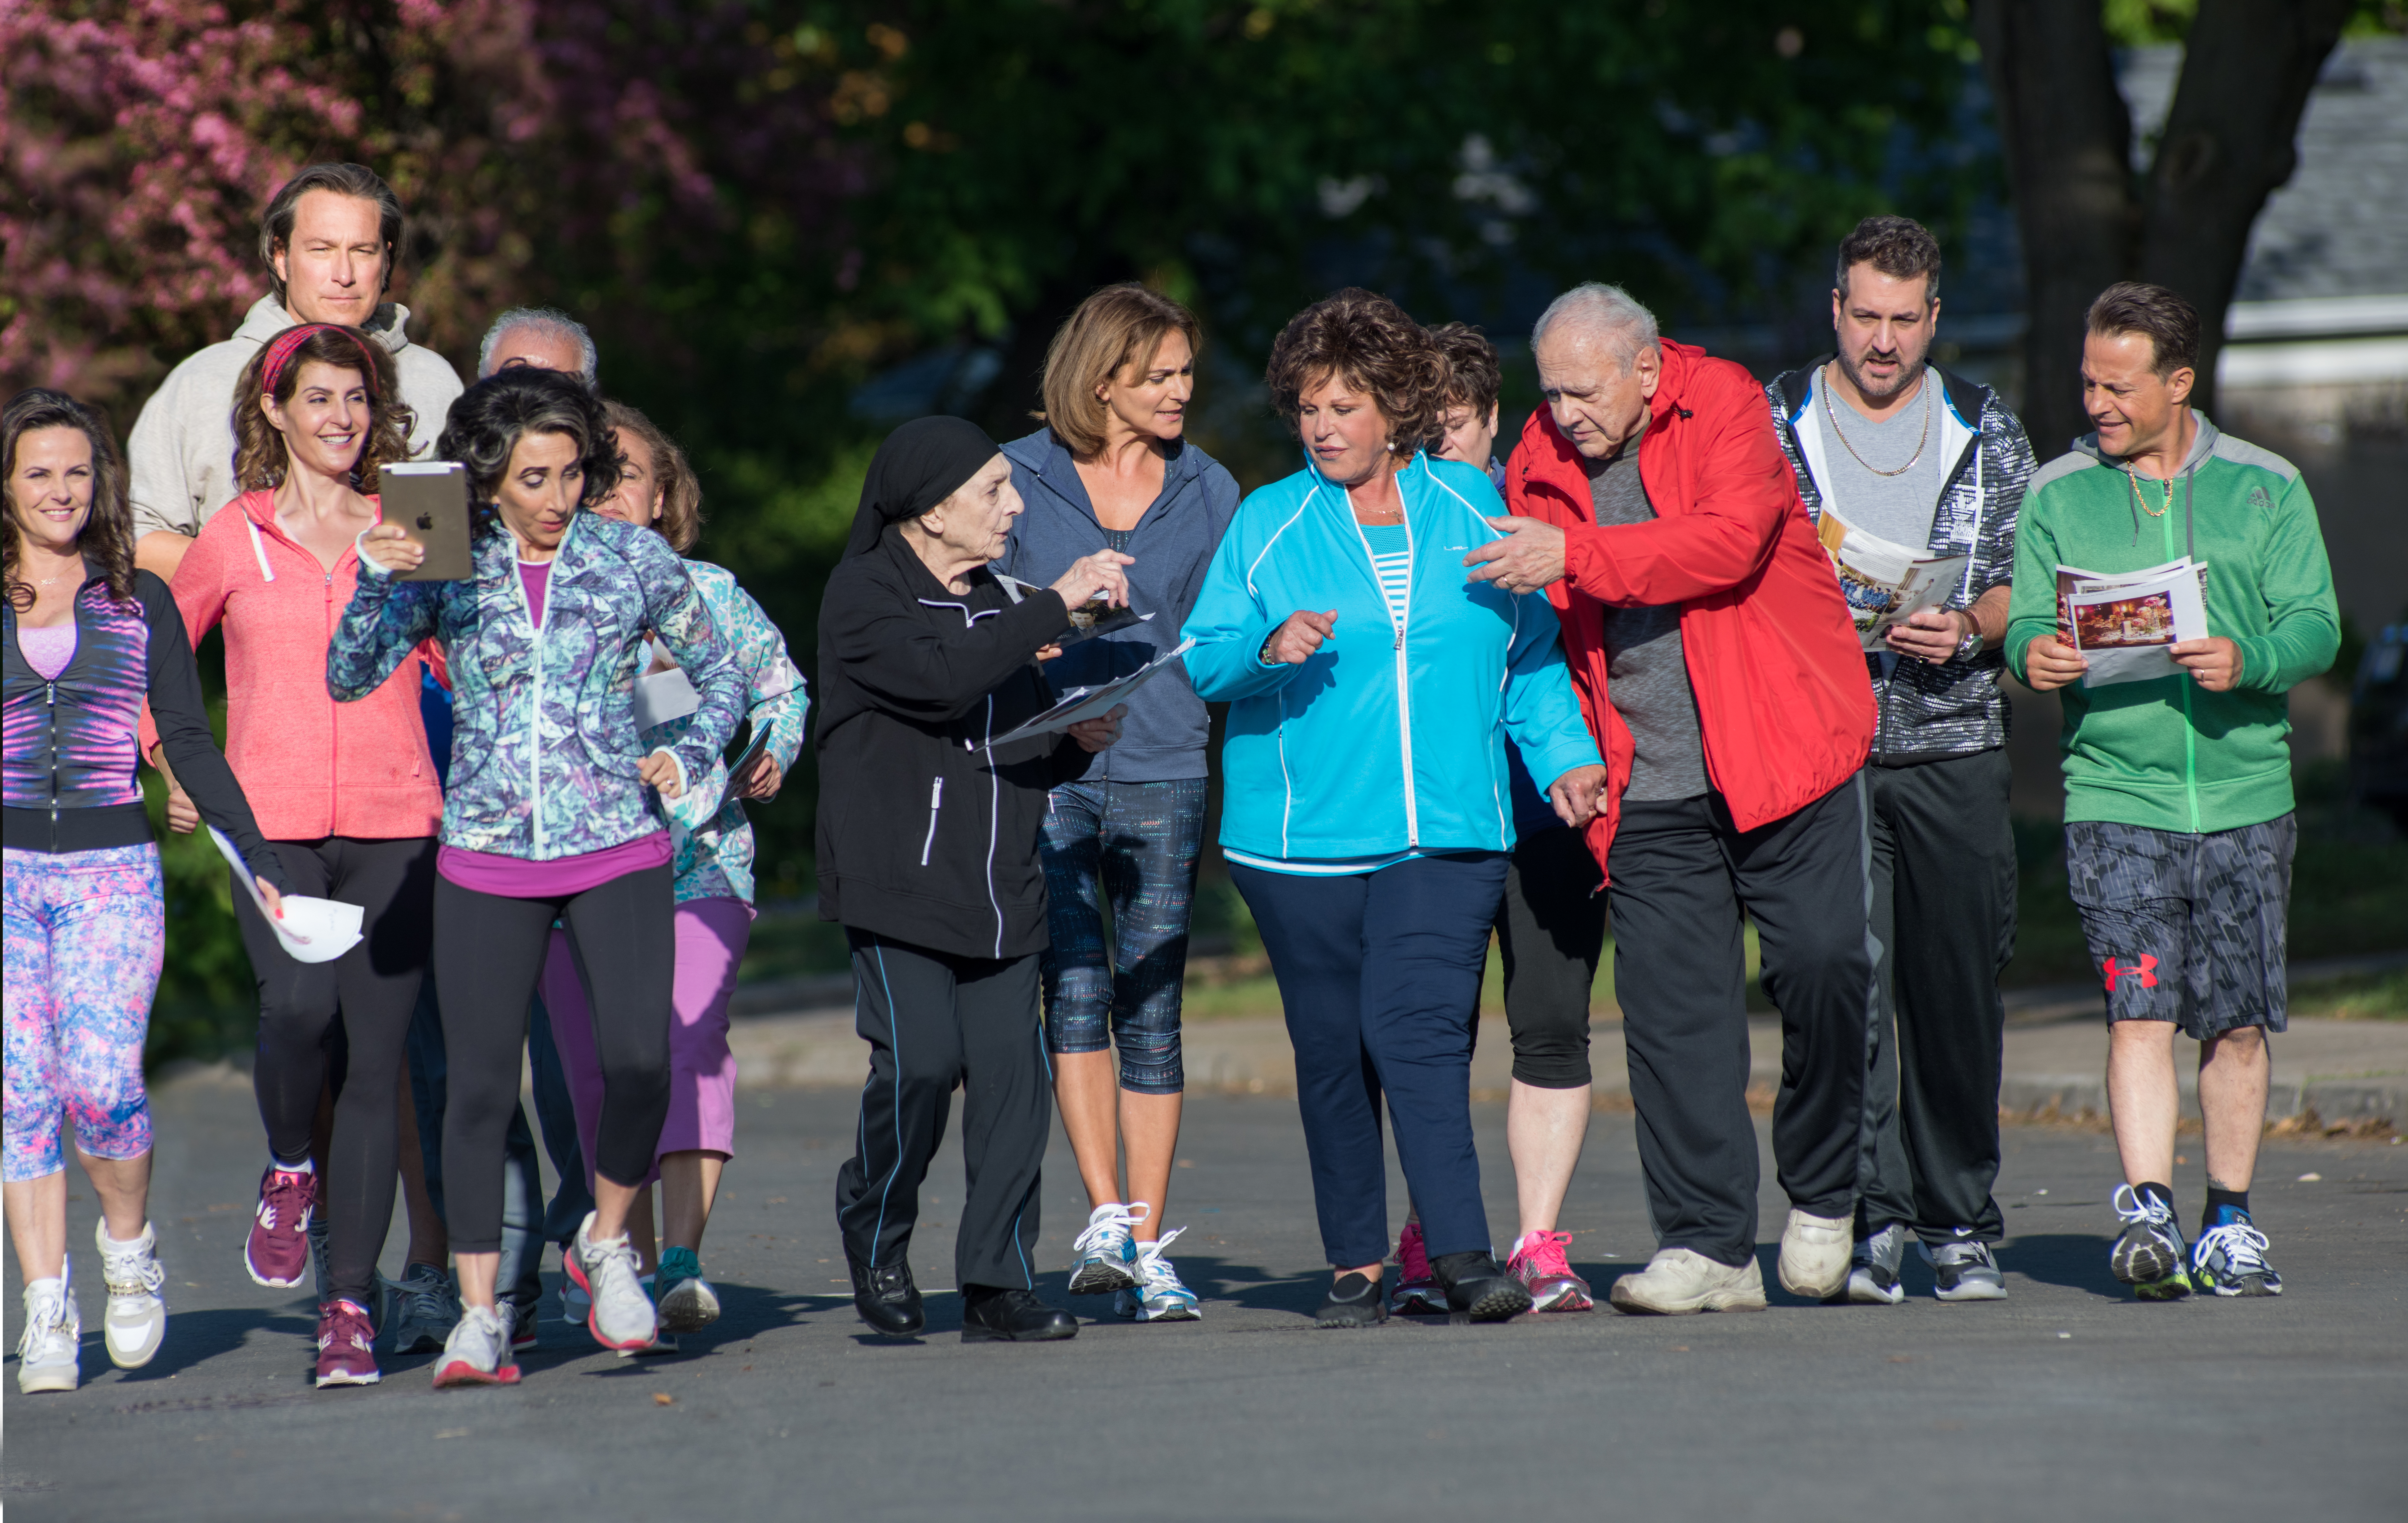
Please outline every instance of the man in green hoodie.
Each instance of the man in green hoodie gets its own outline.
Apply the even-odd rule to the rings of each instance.
[[[2267,1033],[2286,1027],[2286,918],[2296,827],[2286,737],[2286,690],[2330,666],[2338,648],[2338,611],[2314,505],[2296,466],[2222,433],[2190,406],[2200,320],[2187,300],[2163,287],[2122,282],[2090,306],[2082,372],[2085,407],[2098,431],[2032,477],[2019,523],[2006,650],[2014,671],[2038,691],[2062,690],[2069,884],[2107,995],[2109,1103],[2126,1181],[2114,1197],[2123,1228],[2110,1268],[2143,1299],[2174,1299],[2198,1288],[2227,1296],[2279,1294],[2281,1285],[2246,1203],[2268,1097]],[[2142,570],[2186,556],[2204,564],[2207,636],[2171,645],[2176,675],[2091,687],[2086,660],[2059,633],[2058,568],[2114,575]],[[2172,1046],[2176,1027],[2200,1042],[2200,1096],[2204,1123],[2208,1197],[2200,1239],[2186,1245],[2172,1205],[2171,1178],[2179,1095]]]

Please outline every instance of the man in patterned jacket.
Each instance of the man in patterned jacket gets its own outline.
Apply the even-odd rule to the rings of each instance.
[[[2020,423],[1993,391],[1927,363],[1939,314],[1940,248],[1923,226],[1899,216],[1866,218],[1840,247],[1832,300],[1838,354],[1778,377],[1766,390],[1805,507],[1930,556],[1968,558],[1947,602],[1885,632],[1884,648],[1867,655],[1879,717],[1866,775],[1870,785],[1874,933],[1881,943],[1882,1005],[1872,1030],[1855,1256],[1844,1300],[1895,1305],[1904,1293],[1898,1275],[1910,1232],[1919,1239],[1942,1301],[2000,1299],[2006,1290],[1989,1246],[2005,1234],[1991,1189],[2000,1162],[1997,1114],[2004,1014],[1997,982],[2014,943],[2015,856],[2008,812],[2007,705],[2000,687],[2017,515],[2034,460]]]

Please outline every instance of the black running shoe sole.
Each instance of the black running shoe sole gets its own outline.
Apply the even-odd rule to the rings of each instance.
[[[966,1322],[960,1335],[964,1343],[991,1341],[1022,1342],[1065,1341],[1077,1336],[1077,1325],[1050,1327],[1045,1330],[1023,1333],[996,1330]]]
[[[1076,1295],[1110,1294],[1117,1290],[1137,1288],[1139,1282],[1134,1274],[1106,1264],[1093,1263],[1083,1265],[1067,1285],[1067,1293]]]
[[[1335,1309],[1326,1307],[1316,1316],[1316,1326],[1325,1329],[1346,1330],[1358,1329],[1384,1323],[1389,1317],[1384,1303],[1359,1307],[1350,1305]]]
[[[2126,1252],[2119,1241],[2116,1251],[2111,1254],[2111,1272],[2123,1283],[2134,1286],[2154,1285],[2168,1278],[2185,1268],[2186,1252],[2178,1245],[2153,1237],[2149,1242]]]
[[[1503,1321],[1530,1311],[1533,1303],[1527,1288],[1509,1280],[1488,1289],[1464,1310],[1473,1322]]]

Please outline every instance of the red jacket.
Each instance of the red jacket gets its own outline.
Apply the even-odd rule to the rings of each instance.
[[[1875,727],[1876,707],[1851,616],[1802,506],[1758,383],[1741,366],[1670,340],[1662,344],[1664,368],[1637,461],[1656,520],[1642,524],[1597,526],[1583,461],[1542,406],[1531,417],[1506,468],[1509,511],[1567,529],[1566,576],[1548,591],[1561,621],[1571,676],[1610,772],[1606,809],[1588,828],[1587,842],[1600,865],[1606,862],[1635,748],[1627,726],[1610,704],[1601,605],[1679,605],[1685,662],[1698,703],[1706,771],[1742,831],[1786,817],[1845,781],[1864,764]]]
[[[346,548],[331,572],[277,526],[272,491],[247,491],[209,520],[184,556],[170,585],[194,644],[223,622],[228,704],[226,756],[268,840],[313,840],[332,835],[380,840],[437,834],[442,799],[421,713],[419,665],[408,660],[370,698],[338,705],[327,691],[326,651],[334,627],[350,601],[359,574],[356,550]],[[145,721],[145,754],[155,740]]]

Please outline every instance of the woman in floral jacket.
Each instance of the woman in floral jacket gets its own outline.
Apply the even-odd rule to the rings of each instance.
[[[657,1260],[656,1300],[666,1333],[695,1331],[716,1319],[720,1309],[714,1288],[702,1276],[698,1250],[724,1168],[733,1153],[737,1065],[727,1045],[728,1007],[752,920],[754,837],[741,800],[772,800],[801,745],[809,694],[779,630],[727,570],[707,562],[689,561],[686,568],[743,675],[753,736],[761,742],[737,779],[720,764],[667,806],[675,839],[676,959],[670,1108],[655,1152],[666,1245]],[[701,530],[701,487],[678,446],[635,408],[605,403],[622,459],[620,485],[596,512],[657,533],[681,556],[692,549]],[[586,1000],[565,933],[555,931],[541,987],[544,1003],[553,1013],[585,1157],[595,1157],[603,1074],[583,1017]],[[633,1209],[630,1229],[640,1261],[652,1265],[652,1223],[648,1189]],[[694,717],[668,717],[644,733],[649,744],[674,745],[693,728]],[[675,663],[656,655],[654,672],[676,671]]]
[[[527,1008],[557,919],[594,998],[590,1021],[605,1080],[595,1158],[596,1204],[571,1242],[566,1272],[593,1298],[588,1328],[606,1347],[631,1349],[652,1345],[658,1327],[625,1227],[669,1109],[673,941],[672,837],[663,805],[709,778],[744,710],[744,679],[683,563],[659,536],[587,510],[615,488],[620,462],[600,402],[567,376],[517,367],[480,381],[452,405],[437,453],[466,465],[477,509],[473,576],[464,581],[400,581],[424,556],[399,526],[382,523],[360,535],[362,576],[327,652],[327,686],[338,702],[366,697],[426,637],[445,645],[455,700],[455,729],[434,900],[437,978],[451,1073],[444,1140],[447,1221],[466,1309],[434,1371],[436,1386],[515,1382],[509,1327],[494,1308],[505,1129],[516,1101]],[[668,648],[697,691],[690,724],[672,743],[647,746],[638,735],[629,692],[648,660],[648,633]]]

